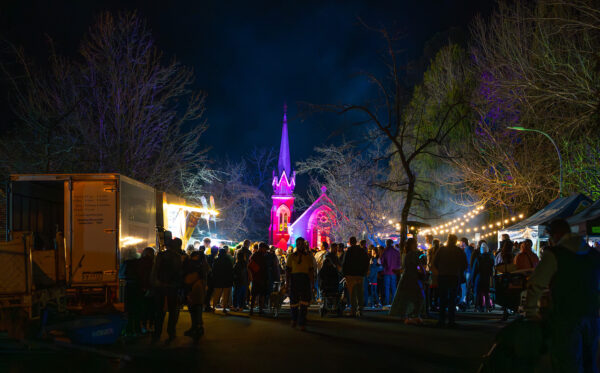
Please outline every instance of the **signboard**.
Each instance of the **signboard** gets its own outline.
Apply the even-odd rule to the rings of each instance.
[[[73,181],[71,212],[72,222],[72,236],[71,263],[74,283],[83,282],[99,282],[103,280],[103,271],[116,269],[116,244],[117,230],[116,207],[117,186],[116,181]]]

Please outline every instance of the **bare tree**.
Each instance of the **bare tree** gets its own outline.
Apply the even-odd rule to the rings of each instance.
[[[396,172],[392,172],[387,180],[376,184],[380,187],[392,192],[400,194],[402,207],[400,214],[401,226],[400,235],[402,244],[406,240],[409,218],[414,216],[413,207],[416,203],[429,203],[427,197],[419,193],[418,186],[421,177],[416,171],[417,164],[426,156],[443,159],[448,157],[445,147],[450,136],[457,127],[464,124],[466,118],[471,112],[464,108],[468,101],[464,94],[453,85],[448,85],[449,90],[442,93],[447,98],[438,104],[435,111],[426,110],[432,104],[427,95],[414,95],[411,100],[404,87],[403,76],[404,69],[400,61],[400,53],[395,47],[398,38],[390,34],[386,28],[373,30],[382,36],[386,46],[384,58],[388,74],[382,78],[369,73],[364,74],[377,90],[377,98],[362,104],[347,104],[328,107],[341,113],[357,113],[361,118],[358,124],[373,126],[378,136],[389,144],[387,151],[379,160],[393,160],[398,165]]]
[[[272,173],[276,165],[277,158],[277,154],[273,148],[259,148],[255,146],[245,157],[249,169],[247,182],[267,194],[271,189]]]
[[[19,123],[30,132],[43,134],[29,139],[19,139],[19,134],[15,133],[15,154],[27,153],[27,149],[45,154],[44,163],[34,162],[16,167],[29,172],[119,172],[165,190],[181,190],[181,175],[190,172],[196,174],[203,171],[204,150],[199,143],[200,137],[207,127],[202,118],[204,110],[204,94],[192,90],[193,73],[174,60],[165,64],[145,22],[134,13],[120,13],[115,17],[109,13],[103,13],[81,43],[79,59],[69,60],[52,54],[48,71],[36,69],[21,54],[17,54],[24,72],[23,77],[11,76],[17,88],[13,96]]]
[[[186,184],[184,192],[188,199],[200,204],[202,196],[214,196],[218,209],[220,213],[217,218],[217,230],[222,237],[231,240],[242,240],[251,236],[255,230],[255,214],[257,210],[266,210],[265,196],[259,189],[244,182],[248,177],[248,171],[245,161],[237,162],[224,161],[222,168],[213,170],[214,178],[208,182],[200,180]],[[262,232],[266,227],[262,226]]]
[[[510,131],[509,126],[518,126],[545,131],[556,140],[563,153],[566,191],[585,191],[592,197],[595,190],[599,189],[597,176],[588,177],[591,171],[598,168],[598,159],[586,147],[586,143],[597,143],[598,110],[600,106],[598,77],[600,13],[596,2],[591,0],[539,0],[532,4],[521,2],[500,2],[498,11],[488,20],[477,19],[473,27],[473,44],[471,49],[476,73],[480,82],[472,101],[476,113],[475,132],[470,153],[455,164],[465,180],[465,190],[501,207],[510,209],[521,208],[536,210],[558,195],[559,161],[550,143],[540,135]]]
[[[298,172],[311,175],[311,180],[309,194],[314,198],[319,196],[323,184],[327,185],[327,193],[334,202],[337,208],[335,219],[337,223],[335,231],[336,238],[344,240],[353,235],[362,235],[372,242],[379,242],[377,233],[394,231],[394,226],[389,224],[388,220],[394,217],[393,198],[392,193],[385,189],[377,187],[378,183],[384,182],[387,177],[387,165],[382,161],[373,163],[372,159],[376,157],[372,150],[361,150],[351,143],[345,143],[340,146],[333,145],[314,148],[316,155],[302,162],[297,163]]]

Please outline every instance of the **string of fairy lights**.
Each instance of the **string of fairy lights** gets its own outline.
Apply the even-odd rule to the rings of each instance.
[[[524,214],[521,213],[510,216],[502,220],[498,220],[497,222],[480,225],[469,225],[468,223],[480,214],[485,211],[485,207],[482,205],[466,213],[462,217],[458,217],[441,224],[416,232],[417,234],[424,235],[433,234],[431,235],[452,234],[479,234],[479,238],[482,239],[490,237],[498,234],[498,230],[502,228],[507,224],[514,223],[524,218]],[[395,226],[398,230],[400,227],[400,223],[392,220],[388,220],[388,224]],[[416,230],[415,226],[411,226],[410,229],[412,231]],[[381,220],[386,218],[384,215]]]
[[[503,227],[507,224],[513,223],[524,218],[524,213],[516,214],[503,220],[499,220],[495,223],[490,223],[481,225],[467,226],[467,223],[484,210],[484,206],[480,206],[472,211],[460,217],[448,222],[424,230],[420,233],[424,235],[429,234],[437,235],[440,234],[464,234],[475,234],[479,233],[480,239],[490,237],[498,233],[498,229]]]

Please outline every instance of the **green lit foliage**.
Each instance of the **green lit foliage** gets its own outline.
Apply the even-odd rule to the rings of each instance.
[[[435,138],[439,131],[449,131],[443,142],[433,143],[415,158],[412,168],[418,176],[415,190],[419,201],[412,210],[413,214],[421,218],[433,217],[430,207],[434,206],[437,214],[442,214],[450,193],[450,188],[447,188],[449,176],[453,171],[448,165],[451,158],[458,157],[466,139],[472,136],[472,119],[473,115],[469,100],[474,86],[474,81],[465,50],[456,44],[449,44],[439,51],[424,74],[422,83],[415,87],[410,101],[404,113],[404,119],[410,132],[405,135],[406,148],[414,149],[414,144],[422,143],[424,139]],[[391,162],[391,179],[401,179],[403,170],[399,159],[396,155]]]
[[[498,208],[536,210],[558,196],[559,184],[559,164],[557,155],[551,143],[542,135],[529,132],[513,132],[506,127],[517,126],[545,131],[557,141],[563,155],[565,174],[565,194],[577,191],[593,196],[599,185],[593,171],[599,168],[594,146],[597,142],[597,110],[600,105],[599,97],[598,54],[600,47],[600,11],[593,0],[539,0],[535,3],[513,2],[500,2],[497,11],[488,19],[477,18],[472,28],[472,42],[470,52],[476,77],[479,81],[472,99],[472,106],[477,114],[473,126],[476,134],[463,148],[468,151],[453,164],[458,172],[456,185],[461,185],[463,193],[477,197]]]

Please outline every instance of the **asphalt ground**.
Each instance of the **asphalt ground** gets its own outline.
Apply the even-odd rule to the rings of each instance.
[[[177,328],[177,337],[170,345],[165,344],[166,332],[160,342],[152,344],[149,335],[121,341],[111,346],[96,346],[92,347],[52,342],[5,343],[0,346],[0,372],[20,373],[25,372],[187,372],[384,372],[392,369],[397,372],[476,372],[484,355],[492,346],[496,333],[505,323],[500,321],[501,313],[459,313],[457,318],[458,326],[452,329],[435,327],[435,320],[425,320],[424,326],[409,326],[381,311],[366,311],[362,318],[319,316],[317,307],[313,306],[309,313],[307,331],[291,328],[289,310],[284,308],[278,319],[269,314],[249,316],[247,312],[224,315],[220,311],[204,314],[205,334],[197,345],[182,333],[190,327],[190,316],[185,310],[181,312]]]

